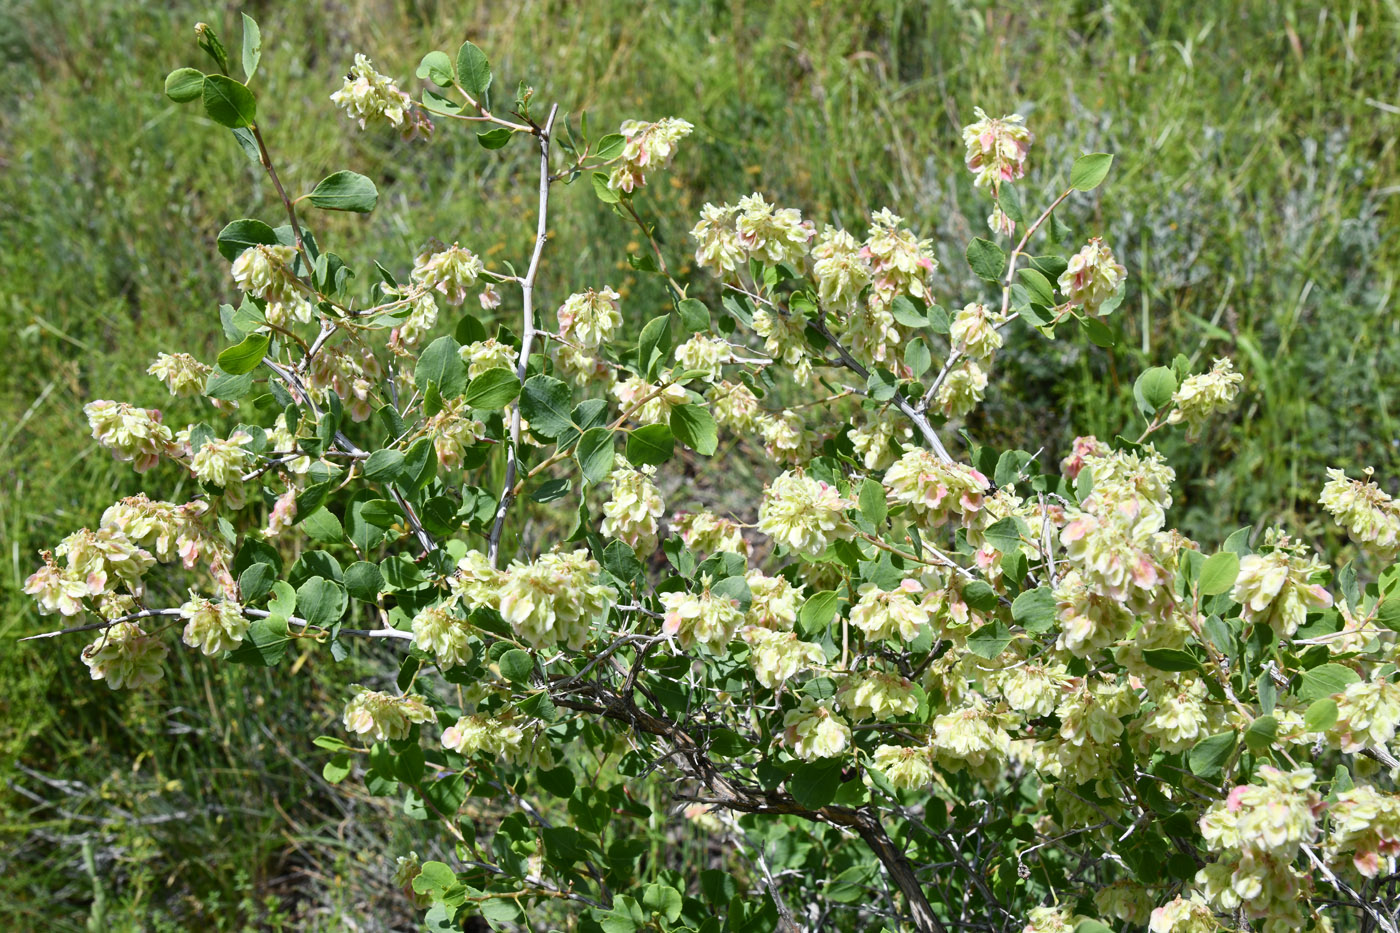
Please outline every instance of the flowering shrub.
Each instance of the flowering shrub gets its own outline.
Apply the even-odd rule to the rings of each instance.
[[[162,354],[148,370],[174,393],[210,399],[210,419],[175,429],[158,412],[102,399],[86,407],[95,440],[139,471],[190,476],[188,501],[130,496],[57,544],[25,584],[41,611],[84,622],[43,636],[90,633],[80,659],[114,690],[155,683],[178,642],[216,662],[280,666],[293,645],[343,659],[353,638],[397,646],[401,665],[370,686],[346,684],[340,733],[317,738],[328,781],[357,780],[443,832],[438,860],[385,852],[385,872],[435,930],[459,929],[474,914],[501,930],[558,925],[580,930],[1056,930],[1379,929],[1396,933],[1400,810],[1392,745],[1400,718],[1396,631],[1400,631],[1400,507],[1373,482],[1331,470],[1319,498],[1361,556],[1339,568],[1284,529],[1242,529],[1197,543],[1170,527],[1174,472],[1148,438],[1181,424],[1194,434],[1238,397],[1244,380],[1227,358],[1196,374],[1184,357],[1142,373],[1133,388],[1144,426],[1114,439],[1075,438],[1062,462],[981,444],[958,427],[984,398],[997,354],[1010,340],[1058,339],[1079,329],[1103,344],[1127,274],[1103,239],[1076,240],[1054,211],[1106,179],[1112,156],[1084,154],[1038,212],[1018,189],[1035,140],[1020,116],[978,117],[962,134],[973,185],[991,195],[990,233],[965,247],[980,293],[948,295],[930,242],[889,208],[845,229],[754,193],[702,209],[689,241],[702,275],[682,282],[644,214],[643,196],[695,129],[682,119],[632,120],[596,139],[522,85],[512,102],[493,101],[490,63],[475,45],[423,57],[418,101],[361,55],[331,101],[361,128],[427,139],[441,122],[473,125],[484,148],[531,147],[538,235],[525,252],[497,265],[460,242],[352,266],[318,240],[302,208],[369,213],[379,197],[372,179],[341,170],[307,190],[278,176],[253,90],[233,77],[224,46],[202,25],[196,35],[216,68],[172,71],[165,92],[229,129],[279,192],[286,223],[236,219],[217,235],[239,302],[221,309],[229,345],[211,366],[182,353]],[[668,286],[669,307],[633,308],[611,282],[580,282],[555,304],[538,293],[553,186],[581,180],[652,248],[631,266]],[[751,497],[708,502],[674,480],[698,459],[748,457],[765,482]],[[720,842],[703,865],[677,862],[664,849],[689,831]],[[257,28],[246,16],[241,68],[251,82],[261,55]]]

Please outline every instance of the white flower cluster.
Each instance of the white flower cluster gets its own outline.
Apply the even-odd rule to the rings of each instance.
[[[611,591],[597,581],[601,566],[582,549],[568,552],[550,552],[529,563],[515,561],[510,565],[500,590],[498,608],[501,615],[522,639],[535,648],[547,648],[562,643],[574,650],[582,648],[588,641],[595,619],[606,610],[612,601]]]
[[[946,463],[925,448],[912,448],[887,470],[883,481],[892,502],[907,505],[912,513],[923,520],[925,529],[934,529],[953,516],[961,516],[966,524],[982,507],[985,494],[991,485],[986,477],[974,468],[958,464]]]
[[[212,367],[202,363],[189,354],[179,353],[175,354],[159,353],[156,359],[147,369],[148,374],[156,377],[165,383],[171,396],[183,396],[198,395],[203,394],[209,374],[213,373]]]
[[[111,689],[138,688],[156,683],[163,675],[163,662],[168,653],[166,646],[157,638],[148,634],[135,622],[121,622],[104,629],[82,653],[83,663],[89,668],[92,680],[105,680]]]
[[[469,641],[470,630],[465,622],[445,606],[429,606],[420,611],[414,618],[411,627],[414,645],[423,651],[433,655],[438,663],[445,668],[466,665],[472,658],[474,653]]]
[[[1269,625],[1282,637],[1291,637],[1303,623],[1309,610],[1326,608],[1332,606],[1332,597],[1323,586],[1311,581],[1326,570],[1325,564],[1309,554],[1305,543],[1292,544],[1287,536],[1272,528],[1266,537],[1266,544],[1273,548],[1265,553],[1250,554],[1241,559],[1232,598],[1241,605],[1241,618],[1248,622],[1258,622]]]
[[[980,108],[974,108],[975,122],[963,128],[962,134],[966,152],[965,161],[967,169],[975,174],[975,187],[991,187],[995,192],[1002,183],[1014,181],[1024,177],[1028,152],[1034,138],[1024,124],[1024,117],[1015,114],[992,119]]]
[[[609,476],[611,495],[603,508],[604,519],[600,530],[603,535],[622,540],[638,552],[649,553],[656,548],[659,519],[665,510],[663,500],[653,480],[656,470],[654,466],[646,465],[634,469],[624,458],[617,458],[615,468]]]
[[[620,163],[609,175],[608,186],[615,191],[630,193],[646,184],[646,174],[650,171],[665,167],[673,157],[679,141],[692,133],[693,125],[683,119],[668,117],[652,123],[633,120],[625,121],[619,130],[625,140]]]
[[[1174,408],[1168,418],[1168,424],[1187,423],[1189,435],[1197,435],[1211,416],[1230,407],[1237,397],[1243,382],[1243,375],[1234,371],[1232,361],[1227,358],[1216,359],[1211,371],[1187,377],[1178,388],[1172,399]]]
[[[619,294],[610,287],[605,286],[600,290],[589,289],[583,292],[571,294],[558,309],[557,316],[561,337],[584,348],[593,349],[610,340],[622,322]]]
[[[446,470],[456,470],[461,468],[466,452],[486,435],[486,427],[482,421],[471,416],[469,407],[459,398],[445,404],[439,412],[427,420],[425,430],[433,439],[435,453],[442,468]]]
[[[297,254],[293,246],[257,244],[244,249],[234,261],[231,267],[231,274],[237,286],[252,297],[279,304],[289,304],[297,299],[297,281],[292,271],[292,264]]]
[[[99,399],[84,406],[84,411],[92,431],[93,438],[112,452],[118,460],[132,462],[136,472],[144,472],[156,464],[161,456],[173,454],[174,434],[162,422],[161,411],[140,408],[124,403]]]
[[[1339,469],[1327,469],[1328,482],[1324,485],[1319,502],[1356,543],[1367,545],[1387,554],[1400,550],[1400,504],[1371,480],[1371,469],[1366,470],[1365,480],[1352,480]]]
[[[701,643],[716,655],[725,655],[745,617],[737,600],[729,596],[712,592],[710,579],[705,578],[700,593],[683,592],[670,592],[660,595],[664,611],[662,631],[665,635],[675,638],[682,649],[689,650]]]
[[[413,106],[410,97],[398,88],[394,80],[376,71],[370,59],[362,54],[356,54],[353,66],[342,87],[331,95],[332,102],[346,110],[347,114],[357,121],[362,130],[370,120],[381,119],[397,129],[404,121],[405,113]]]
[[[414,282],[435,290],[442,294],[450,305],[457,307],[465,301],[468,291],[474,286],[484,270],[484,265],[476,254],[455,244],[434,252],[425,252],[417,257],[410,276]]]
[[[243,614],[243,607],[232,600],[213,601],[191,593],[191,598],[179,608],[181,617],[187,620],[182,639],[187,646],[198,649],[207,656],[215,656],[234,649],[241,643],[249,627],[249,621]]]
[[[400,696],[374,690],[358,685],[350,685],[356,691],[343,710],[343,723],[346,730],[356,735],[369,737],[377,741],[397,741],[408,737],[412,725],[435,721],[435,716],[424,697],[418,694],[408,693]]]
[[[797,472],[785,472],[766,487],[759,511],[758,529],[801,556],[810,559],[819,557],[832,541],[846,537],[854,531],[845,514],[845,510],[854,507],[854,503],[842,497],[835,487]]]
[[[1078,305],[1089,315],[1098,314],[1103,304],[1115,295],[1126,277],[1126,269],[1115,258],[1109,247],[1099,238],[1092,238],[1080,251],[1070,258],[1066,269],[1058,279],[1059,288],[1071,304]]]

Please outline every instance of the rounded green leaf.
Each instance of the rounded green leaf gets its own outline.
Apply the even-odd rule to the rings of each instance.
[[[202,97],[205,75],[195,68],[181,68],[173,71],[168,75],[165,81],[165,93],[168,98],[177,103],[186,103]]]
[[[377,204],[378,194],[375,184],[366,176],[350,171],[339,171],[323,179],[307,198],[313,205],[322,209],[363,213],[371,212]]]
[[[492,410],[503,408],[516,398],[520,393],[521,385],[514,372],[505,368],[497,367],[485,371],[472,379],[463,395],[463,400],[467,406],[477,409]]]
[[[221,370],[232,375],[238,375],[250,372],[259,365],[266,353],[270,342],[266,334],[254,333],[245,338],[242,342],[221,352],[216,359]]]
[[[1155,413],[1170,402],[1177,388],[1177,378],[1169,367],[1151,367],[1139,376],[1134,386],[1134,395],[1142,411],[1148,415]]]
[[[376,602],[383,583],[382,573],[376,564],[365,561],[358,561],[344,569],[344,584],[350,596],[362,601],[372,603]]]
[[[672,409],[670,417],[670,427],[676,438],[702,455],[707,456],[714,454],[717,450],[718,436],[717,426],[710,412],[702,406],[693,404],[683,404]]]
[[[1071,170],[1071,188],[1082,191],[1089,191],[1099,186],[1107,176],[1114,158],[1113,154],[1103,153],[1093,153],[1076,158]]]
[[[329,626],[339,620],[347,607],[348,601],[346,591],[336,582],[314,575],[297,589],[297,604],[301,615],[309,624],[324,628]]]
[[[492,76],[487,56],[476,46],[468,40],[460,47],[457,57],[457,75],[462,87],[479,102],[491,84]]]
[[[416,74],[417,78],[430,80],[441,87],[451,87],[455,79],[455,75],[452,61],[446,53],[439,51],[433,51],[426,54],[417,69]]]
[[[641,427],[628,434],[626,445],[626,458],[634,464],[660,465],[670,459],[674,450],[674,436],[668,424],[653,424]]]
[[[600,427],[590,429],[582,434],[576,447],[575,454],[586,481],[596,484],[602,482],[612,470],[615,458],[615,452],[612,431],[606,428]]]
[[[253,94],[246,86],[223,75],[206,76],[202,88],[203,105],[207,116],[216,122],[232,129],[254,125],[256,117],[256,102]]]
[[[529,653],[520,649],[510,649],[501,655],[497,663],[502,676],[513,684],[522,685],[528,684],[534,665],[533,660]]]
[[[1238,575],[1240,560],[1236,554],[1228,551],[1222,551],[1206,559],[1200,570],[1199,581],[1199,590],[1202,595],[1211,596],[1222,594],[1231,590]]]
[[[1006,255],[997,244],[982,238],[974,238],[969,244],[966,251],[966,259],[973,272],[983,279],[990,281],[999,281],[1005,272],[1007,261]]]
[[[279,245],[280,241],[275,230],[264,222],[254,219],[245,218],[232,221],[221,230],[217,237],[217,247],[221,255],[231,263],[246,249],[255,245]]]
[[[247,79],[251,80],[259,64],[261,55],[261,41],[260,30],[257,23],[245,12],[242,16],[243,28],[243,37],[241,53],[242,65]]]
[[[522,389],[519,403],[522,416],[528,421],[531,430],[542,437],[557,438],[574,426],[571,411],[572,393],[568,385],[553,377],[540,374],[527,379]]]

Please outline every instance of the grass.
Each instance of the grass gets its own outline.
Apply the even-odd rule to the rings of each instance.
[[[1248,378],[1244,404],[1200,444],[1164,443],[1181,477],[1180,523],[1209,544],[1238,524],[1281,521],[1314,536],[1324,531],[1312,504],[1328,464],[1395,476],[1400,321],[1390,310],[1395,283],[1400,10],[1386,2],[1215,3],[1042,0],[1011,13],[985,3],[836,2],[525,3],[468,9],[425,1],[334,3],[252,4],[266,40],[257,87],[271,147],[294,190],[343,167],[377,178],[383,197],[371,218],[316,218],[318,236],[363,270],[377,257],[402,268],[427,236],[461,240],[497,260],[521,255],[533,228],[524,145],[493,155],[450,126],[426,148],[351,129],[326,100],[358,49],[407,83],[422,52],[470,37],[490,53],[503,88],[522,78],[599,126],[675,113],[697,124],[668,177],[647,200],[674,264],[687,274],[685,235],[699,206],[761,189],[815,218],[859,226],[865,213],[890,204],[926,235],[954,247],[982,229],[986,208],[961,167],[958,132],[975,107],[1025,112],[1038,137],[1025,190],[1031,203],[1064,185],[1072,156],[1097,149],[1118,153],[1106,188],[1070,203],[1066,218],[1080,236],[1102,231],[1132,275],[1113,351],[1018,333],[999,370],[1000,389],[968,429],[980,440],[1059,455],[1075,432],[1111,436],[1133,425],[1129,387],[1139,371],[1184,351],[1201,367],[1228,353]],[[89,442],[79,409],[92,398],[117,397],[185,415],[142,370],[159,349],[184,349],[209,360],[219,348],[216,305],[233,293],[212,238],[229,218],[277,216],[274,195],[224,132],[159,94],[166,70],[200,61],[191,25],[206,18],[237,48],[236,10],[115,0],[16,0],[0,11],[0,75],[12,94],[0,122],[0,320],[8,364],[0,371],[1,607],[0,769],[8,783],[0,815],[6,841],[0,918],[21,929],[337,929],[389,929],[409,916],[386,886],[393,855],[416,843],[389,813],[320,784],[306,730],[331,728],[337,672],[310,662],[296,679],[215,667],[182,656],[159,692],[130,698],[87,681],[73,641],[12,644],[43,624],[18,590],[36,554],[141,482]],[[559,245],[542,275],[546,303],[574,285],[613,282],[639,319],[661,302],[653,283],[633,279],[614,244],[618,224],[581,184],[561,194],[551,232]],[[956,247],[943,254],[942,302],[957,306],[980,295]]]

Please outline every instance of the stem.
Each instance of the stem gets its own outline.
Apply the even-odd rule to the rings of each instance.
[[[517,378],[523,385],[536,330],[534,319],[534,288],[543,249],[547,239],[550,135],[559,105],[553,104],[544,125],[538,132],[540,160],[539,204],[535,244],[526,275],[521,281],[523,305],[523,331],[521,348],[516,367]],[[521,417],[518,400],[512,404],[506,474],[489,540],[488,559],[493,569],[499,565],[499,547],[506,517],[515,496],[514,488],[518,465]]]

